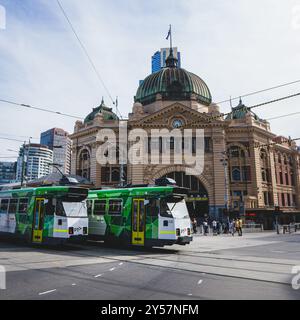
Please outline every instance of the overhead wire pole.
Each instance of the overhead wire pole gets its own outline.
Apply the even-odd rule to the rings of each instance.
[[[56,0],[59,7],[61,11],[68,23],[78,42],[86,56],[91,66],[95,73],[103,88],[104,88],[112,102],[116,107],[117,112],[118,112],[121,119],[122,119],[122,116],[117,106],[115,101],[114,101],[110,92],[104,82],[94,63],[85,46],[81,40],[80,39],[72,23],[67,14],[60,1],[58,0]]]

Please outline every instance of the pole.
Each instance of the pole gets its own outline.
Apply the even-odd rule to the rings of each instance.
[[[25,163],[25,153],[26,143],[24,140],[23,148],[22,161],[21,176],[21,189],[23,186],[24,179]]]
[[[173,52],[172,41],[172,26],[170,23],[170,48]]]

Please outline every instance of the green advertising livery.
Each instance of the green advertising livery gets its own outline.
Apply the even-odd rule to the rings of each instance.
[[[160,246],[178,244],[184,245],[192,242],[190,220],[185,201],[187,189],[181,188],[174,186],[144,186],[105,190],[93,190],[89,192],[87,204],[89,221],[89,238],[95,240],[103,240],[109,243],[117,243],[138,246]]]
[[[88,190],[83,188],[73,187],[56,186],[54,187],[42,187],[0,191],[0,236],[24,239],[26,242],[40,244],[44,243],[55,244],[59,244],[71,240],[87,238],[88,229],[88,219],[87,214],[86,199],[88,195]]]

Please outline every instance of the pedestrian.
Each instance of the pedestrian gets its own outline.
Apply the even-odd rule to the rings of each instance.
[[[229,227],[231,235],[234,236],[235,232],[235,222],[236,221],[232,220],[230,222],[230,227]]]
[[[243,223],[242,219],[239,219],[239,236],[242,236],[243,234],[242,227]]]
[[[213,235],[216,235],[217,233],[217,224],[216,220],[214,220],[212,221]]]
[[[217,222],[217,234],[220,235],[221,231],[221,224],[218,220]]]
[[[195,234],[197,234],[197,221],[195,217],[192,222],[193,232]]]
[[[206,220],[203,222],[204,231],[204,235],[207,236],[208,232],[208,224]]]

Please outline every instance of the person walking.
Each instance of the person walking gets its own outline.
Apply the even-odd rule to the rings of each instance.
[[[212,221],[213,235],[216,235],[217,233],[217,224],[216,220],[214,220]]]
[[[235,221],[233,220],[231,220],[229,224],[229,227],[231,235],[234,236],[235,232]]]
[[[239,221],[239,236],[242,236],[243,234],[242,228],[243,224],[243,222],[241,218],[237,221]]]
[[[238,234],[239,237],[240,235],[240,227],[239,220],[240,219],[236,218],[235,223],[235,228]]]
[[[195,217],[192,222],[193,232],[195,234],[197,234],[197,221]]]
[[[208,233],[208,223],[206,220],[203,222],[204,234],[206,237]]]

